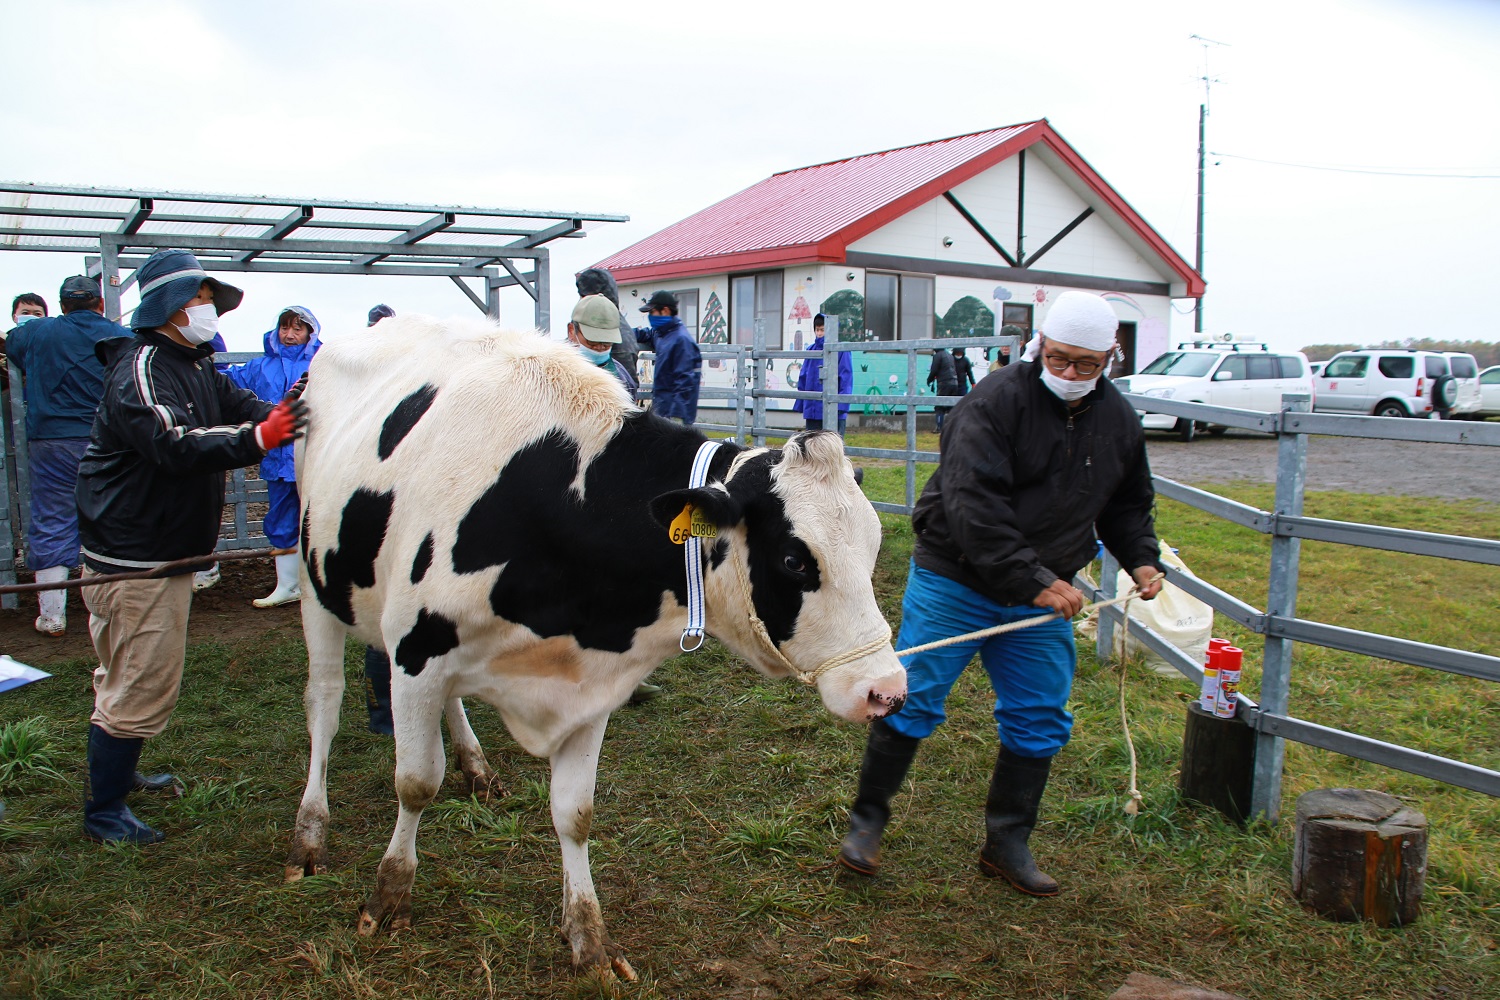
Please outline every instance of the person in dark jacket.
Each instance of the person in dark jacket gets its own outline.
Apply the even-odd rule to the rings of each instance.
[[[1048,897],[1060,891],[1056,882],[1038,870],[1028,846],[1054,756],[1069,739],[1073,717],[1065,708],[1076,662],[1071,619],[1083,607],[1083,596],[1069,580],[1096,555],[1097,537],[1133,575],[1143,599],[1153,599],[1160,590],[1158,552],[1152,513],[1154,495],[1139,418],[1113,385],[1099,377],[1114,343],[1117,322],[1107,302],[1086,292],[1060,294],[1043,324],[1039,362],[1013,364],[990,375],[952,411],[939,468],[929,480],[912,516],[916,542],[904,598],[898,649],[1055,613],[1047,623],[908,657],[908,699],[901,713],[872,723],[840,863],[862,875],[878,871],[881,835],[890,815],[890,798],[899,788],[920,743],[944,720],[946,695],[977,651],[996,693],[994,712],[1000,743],[986,804],[986,840],[978,861],[982,875],[1003,877],[1025,894]]]
[[[252,391],[260,399],[274,402],[280,399],[307,373],[312,359],[321,345],[319,335],[321,327],[315,315],[306,307],[293,305],[282,309],[275,328],[263,335],[264,355],[248,363],[231,367],[226,373],[232,383]],[[271,547],[282,551],[274,557],[277,581],[273,592],[266,597],[253,600],[254,607],[273,607],[300,599],[298,541],[300,510],[292,445],[286,444],[267,454],[260,464],[260,477],[267,483],[269,507],[262,525]]]
[[[239,306],[243,292],[207,276],[192,253],[169,249],[152,255],[136,272],[142,300],[132,319],[133,339],[104,341],[97,348],[106,365],[103,396],[80,467],[76,493],[85,577],[152,569],[171,561],[208,556],[217,545],[224,500],[224,471],[259,461],[265,454],[298,436],[307,419],[300,384],[274,405],[236,387],[213,366],[211,342],[220,314]],[[136,818],[127,806],[144,740],[163,731],[177,700],[183,672],[187,622],[192,593],[190,572],[161,578],[114,581],[87,587],[83,593],[99,667],[93,676],[96,696],[88,743],[89,783],[84,806],[84,830],[95,841],[151,844],[164,836]]]
[[[129,330],[104,318],[101,292],[98,280],[82,275],[66,278],[59,293],[61,316],[34,320],[16,329],[8,341],[9,357],[25,377],[27,449],[31,491],[27,560],[38,583],[60,583],[68,578],[70,568],[80,564],[80,547],[75,493],[79,468],[103,390],[103,367],[94,350],[100,342],[130,338]],[[58,638],[66,633],[66,589],[40,591],[36,631]]]
[[[677,419],[689,427],[694,423],[701,384],[701,353],[696,342],[688,332],[678,316],[679,304],[675,295],[666,291],[656,291],[640,309],[649,314],[649,329],[637,331],[639,344],[656,352],[652,393],[653,409],[659,416]]]
[[[933,350],[930,368],[926,380],[928,386],[935,386],[937,396],[959,396],[957,374],[953,354],[944,349]],[[946,416],[953,407],[939,405],[934,407],[936,430],[940,435],[943,430]]]
[[[803,361],[796,387],[798,391],[819,392],[823,390],[822,358],[810,358]],[[804,417],[806,429],[825,429],[823,400],[797,400],[793,407],[794,412],[801,412]],[[838,393],[844,395],[853,393],[852,352],[838,352]],[[826,325],[826,315],[818,312],[813,321],[814,340],[807,349],[813,351],[823,351]],[[838,403],[837,431],[842,438],[845,434],[849,403]]]
[[[588,268],[578,273],[575,280],[576,289],[580,298],[597,294],[605,296],[619,310],[619,296],[617,284],[609,270],[601,268]],[[639,346],[633,329],[622,313],[618,325],[620,337],[619,342],[611,342],[611,356],[628,371],[632,379],[638,382],[639,377],[638,362]]]
[[[966,356],[964,348],[953,348],[953,352],[958,391],[958,395],[966,395],[973,386],[978,385],[974,375],[973,364]]]

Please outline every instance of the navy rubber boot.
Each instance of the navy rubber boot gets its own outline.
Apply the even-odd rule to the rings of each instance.
[[[164,834],[146,825],[136,818],[125,803],[125,796],[133,789],[136,769],[144,740],[140,738],[125,738],[112,736],[96,724],[91,724],[88,747],[89,783],[84,805],[84,831],[90,839],[106,843],[154,844],[164,839]]]
[[[366,648],[364,673],[366,680],[366,696],[369,719],[368,727],[370,732],[385,735],[394,735],[390,688],[391,663],[387,653],[372,646]]]

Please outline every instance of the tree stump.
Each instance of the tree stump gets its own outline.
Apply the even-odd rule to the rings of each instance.
[[[1426,868],[1427,829],[1426,816],[1392,796],[1374,790],[1320,789],[1299,796],[1296,807],[1295,853],[1292,877],[1294,895],[1310,910],[1330,920],[1346,922],[1365,920],[1382,927],[1406,925],[1418,918]]]
[[[1235,822],[1243,824],[1249,815],[1255,756],[1255,731],[1238,718],[1225,719],[1204,711],[1196,701],[1188,704],[1181,766],[1179,774],[1179,789],[1184,798],[1210,805]]]

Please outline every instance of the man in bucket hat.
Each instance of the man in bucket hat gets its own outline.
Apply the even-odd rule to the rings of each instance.
[[[1037,869],[1028,845],[1055,755],[1069,739],[1073,717],[1066,709],[1076,658],[1070,619],[1082,609],[1083,596],[1070,579],[1094,558],[1099,540],[1131,571],[1143,599],[1153,599],[1161,588],[1152,513],[1154,495],[1139,418],[1114,386],[1100,376],[1114,349],[1118,322],[1109,304],[1097,295],[1071,290],[1056,298],[1024,360],[993,372],[958,403],[947,417],[940,463],[915,507],[911,523],[917,539],[906,585],[898,650],[1055,612],[1059,617],[1044,624],[908,656],[908,699],[901,713],[871,724],[849,828],[838,855],[842,865],[862,875],[875,875],[892,796],[899,788],[921,742],[944,721],[946,695],[977,652],[996,694],[994,714],[1000,741],[985,808],[986,839],[977,862],[981,875],[1003,878],[1026,895],[1053,896],[1059,883]]]
[[[273,449],[299,436],[307,418],[299,384],[274,404],[236,387],[213,366],[211,342],[217,331],[219,315],[240,305],[242,291],[208,276],[190,252],[169,249],[152,255],[136,273],[142,299],[132,318],[133,339],[104,342],[99,349],[106,366],[103,396],[80,468],[76,493],[85,577],[151,569],[171,561],[211,554],[217,543],[224,499],[224,471],[257,462]],[[192,589],[190,572],[162,578],[117,581],[83,588],[92,638],[100,663],[94,678],[96,697],[88,745],[89,783],[84,808],[85,834],[98,841],[150,844],[164,836],[135,818],[124,797],[140,783],[136,771],[144,740],[163,731],[180,692]]]

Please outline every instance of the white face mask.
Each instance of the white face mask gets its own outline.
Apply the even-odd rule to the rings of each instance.
[[[185,312],[188,317],[188,325],[184,327],[173,325],[186,340],[195,345],[200,345],[211,341],[218,332],[219,318],[216,306],[212,302],[186,307]]]
[[[1056,396],[1063,401],[1070,403],[1078,400],[1092,392],[1099,380],[1099,374],[1092,379],[1081,381],[1069,381],[1053,373],[1043,365],[1041,373],[1041,379],[1044,385]]]

